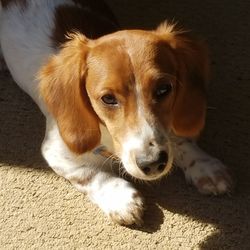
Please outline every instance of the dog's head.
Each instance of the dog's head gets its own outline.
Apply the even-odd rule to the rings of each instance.
[[[196,137],[204,126],[206,107],[205,89],[208,71],[208,60],[206,50],[203,44],[193,39],[186,33],[176,30],[174,26],[163,23],[155,31],[127,30],[118,32],[104,36],[96,40],[90,40],[79,34],[74,34],[57,55],[53,56],[40,72],[40,90],[47,107],[57,121],[60,133],[65,142],[72,151],[79,154],[91,150],[100,143],[101,134],[99,124],[104,124],[113,138],[115,153],[120,157],[125,168],[132,176],[142,179],[149,180],[156,179],[167,173],[172,165],[173,157],[171,147],[170,132],[186,137]]]

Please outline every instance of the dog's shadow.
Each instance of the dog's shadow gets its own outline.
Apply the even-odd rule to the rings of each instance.
[[[207,238],[199,245],[200,249],[245,249],[250,246],[250,230],[249,232],[250,222],[249,218],[250,204],[249,200],[250,194],[250,188],[248,183],[248,178],[245,176],[240,176],[241,182],[238,182],[236,190],[230,195],[218,196],[204,196],[198,193],[195,188],[186,184],[183,174],[180,170],[176,170],[160,184],[152,186],[139,186],[139,190],[143,193],[149,206],[149,209],[144,216],[145,224],[140,228],[135,228],[145,232],[152,233],[160,229],[162,224],[166,219],[164,215],[166,212],[170,214],[171,219],[170,223],[173,223],[174,214],[176,214],[187,217],[204,224],[204,227],[211,225],[216,229],[214,233],[207,236]],[[190,228],[190,232],[194,229]],[[176,221],[178,224],[178,219]]]

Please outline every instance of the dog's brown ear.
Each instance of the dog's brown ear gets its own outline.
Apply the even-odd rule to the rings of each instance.
[[[176,98],[173,109],[172,129],[176,135],[187,137],[193,137],[198,135],[204,126],[206,113],[206,89],[209,72],[209,63],[207,49],[203,42],[193,38],[186,32],[177,29],[175,25],[169,24],[165,22],[158,27],[156,31],[171,48],[176,58],[178,67],[177,72],[178,83],[177,86]]]
[[[39,73],[38,78],[40,81],[40,93],[47,107],[49,112],[53,115],[57,122],[60,133],[64,141],[71,151],[75,153],[80,154],[93,149],[100,141],[101,133],[99,127],[99,120],[90,103],[85,87],[86,63],[87,53],[88,55],[87,39],[83,36],[79,34],[71,35],[71,38],[59,52],[58,54],[50,58],[48,62],[44,65]]]

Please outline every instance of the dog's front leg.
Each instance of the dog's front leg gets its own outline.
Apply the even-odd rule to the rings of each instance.
[[[55,122],[47,122],[46,135],[42,147],[42,152],[44,157],[55,172],[67,179],[80,191],[88,194],[91,200],[96,204],[115,222],[125,225],[138,224],[142,224],[143,206],[143,199],[135,188],[128,182],[121,178],[115,176],[115,175],[112,171],[112,159],[108,159],[92,152],[86,153],[78,156],[69,151],[69,150],[62,140]]]
[[[192,183],[201,193],[208,194],[221,194],[226,193],[231,191],[232,185],[232,181],[227,169],[225,165],[219,160],[209,155],[199,148],[194,140],[187,139],[173,136],[174,160],[176,165],[182,169],[185,175],[187,181]]]
[[[96,164],[97,156],[89,154],[87,157],[88,159],[83,166],[70,173],[67,177],[71,182],[79,191],[87,193],[91,200],[96,204],[114,221],[120,224],[126,225],[137,224],[139,225],[142,224],[143,206],[143,201],[140,195],[136,189],[128,182],[123,179],[117,177],[112,174],[110,168],[109,163],[103,166],[103,162],[106,159],[99,159],[99,164]],[[90,167],[91,162],[96,162],[91,166]],[[92,157],[93,161],[89,161]],[[93,167],[95,169],[93,172]]]

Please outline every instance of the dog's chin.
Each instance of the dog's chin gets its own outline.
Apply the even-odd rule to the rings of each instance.
[[[124,167],[127,173],[133,178],[144,181],[153,181],[158,180],[167,175],[170,171],[173,165],[173,161],[169,162],[168,163],[165,167],[164,171],[158,174],[147,175],[143,173],[137,165],[131,165],[133,164],[128,165],[124,165]]]

